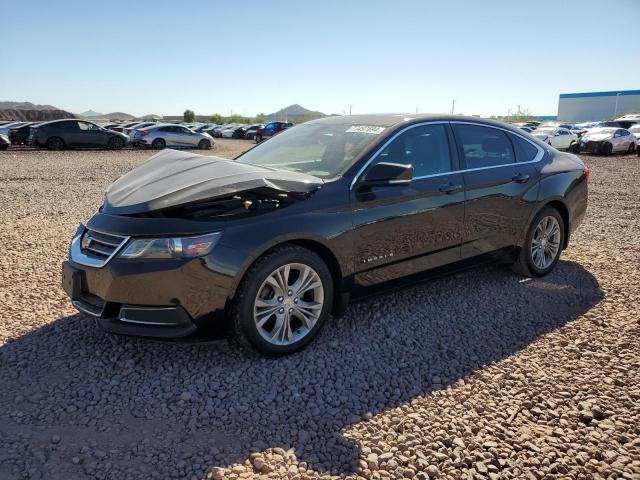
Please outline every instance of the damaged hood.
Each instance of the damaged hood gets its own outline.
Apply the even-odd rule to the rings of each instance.
[[[138,214],[187,204],[201,200],[220,198],[255,189],[268,188],[288,193],[309,193],[315,190],[323,183],[320,178],[299,173],[268,169],[263,167],[241,163],[212,156],[206,156],[173,150],[163,150],[112,183],[107,189],[102,212],[109,214]]]

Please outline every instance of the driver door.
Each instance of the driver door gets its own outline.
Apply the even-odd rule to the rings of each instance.
[[[463,233],[465,193],[462,174],[457,171],[457,158],[449,125],[445,121],[413,125],[388,141],[376,154],[360,178],[365,178],[368,171],[379,161],[413,166],[413,180],[407,185],[395,184],[369,187],[357,179],[351,190],[351,204],[353,208],[355,281],[358,286],[366,286],[390,280],[460,260],[460,246]]]

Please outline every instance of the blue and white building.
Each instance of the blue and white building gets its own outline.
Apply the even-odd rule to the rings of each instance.
[[[616,91],[560,94],[559,98],[558,113],[558,120],[566,122],[576,122],[599,121],[617,117],[627,113],[640,112],[640,90],[627,90],[625,91]]]

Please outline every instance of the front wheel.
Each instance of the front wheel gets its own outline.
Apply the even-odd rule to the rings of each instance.
[[[260,134],[256,134],[255,137],[255,141],[256,143],[260,143],[262,140],[262,136]]]
[[[528,229],[524,244],[520,250],[518,258],[511,268],[518,274],[529,277],[537,277],[546,275],[553,269],[558,262],[565,238],[565,226],[561,215],[554,207],[546,206],[536,215]]]
[[[572,154],[573,153],[577,154],[580,153],[580,147],[578,142],[574,142],[570,145],[569,150]]]
[[[205,149],[209,149],[211,148],[211,144],[209,140],[203,139],[199,141],[198,145],[198,149],[204,150]]]
[[[629,154],[633,154],[636,148],[636,145],[633,143],[631,143],[628,148],[628,152]]]
[[[613,148],[611,143],[605,143],[602,147],[602,154],[607,155],[611,155],[613,151]]]
[[[264,255],[250,268],[240,286],[231,311],[234,335],[240,344],[266,355],[286,355],[302,349],[318,335],[329,314],[333,299],[333,281],[328,268],[321,258],[310,250],[294,245],[283,245]]]

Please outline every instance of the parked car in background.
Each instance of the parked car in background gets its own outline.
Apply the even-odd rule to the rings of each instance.
[[[559,150],[568,150],[576,153],[579,149],[579,139],[577,135],[572,133],[566,128],[550,126],[540,126],[531,134],[535,137]]]
[[[94,317],[102,328],[114,333],[156,337],[186,337],[202,327],[228,328],[240,344],[271,356],[299,351],[317,337],[331,312],[341,312],[352,293],[428,270],[493,257],[509,264],[520,275],[538,277],[551,273],[586,212],[589,170],[577,156],[552,149],[519,129],[478,118],[447,115],[365,115],[330,117],[311,121],[287,130],[230,161],[175,151],[161,152],[115,181],[107,190],[102,205],[86,225],[78,226],[62,271],[62,285],[76,308]]]
[[[27,125],[31,122],[10,122],[0,126],[0,134],[8,135],[11,129],[14,129],[19,128],[25,125]]]
[[[8,149],[8,148],[11,143],[9,139],[6,135],[2,134],[0,134],[0,150],[4,150]]]
[[[136,121],[133,121],[135,122],[131,122],[123,124],[117,124],[110,128],[108,129],[118,132],[124,133],[124,129],[132,126],[140,122]]]
[[[233,125],[222,130],[221,133],[221,137],[226,138],[232,138],[235,131],[236,130],[242,126],[240,125]]]
[[[289,122],[282,122],[277,121],[273,122],[270,122],[266,124],[261,128],[257,130],[254,137],[257,144],[265,139],[269,138],[293,126],[293,124]]]
[[[156,124],[158,122],[143,122],[141,123],[137,123],[129,127],[124,128],[122,132],[123,133],[127,135],[131,135],[134,130],[137,130],[151,126]]]
[[[637,147],[639,146],[638,142],[640,142],[640,124],[636,124],[636,125],[631,126],[628,130],[635,136],[637,141],[636,146]]]
[[[598,153],[606,155],[616,152],[624,152],[633,153],[637,146],[637,139],[629,130],[612,127],[603,127],[591,129],[581,137],[580,146],[581,151],[591,153]]]
[[[83,147],[92,147],[114,149],[121,149],[129,144],[129,137],[119,132],[105,129],[94,123],[82,120],[58,120],[42,123],[31,129],[30,136],[30,141],[33,146],[43,146],[51,150],[61,150],[66,148]]]
[[[257,124],[246,127],[244,134],[244,138],[247,139],[254,140],[256,134],[258,130],[264,127],[264,125],[262,124]]]
[[[35,126],[38,122],[28,122],[19,126],[13,127],[9,129],[8,136],[11,143],[16,145],[23,144],[27,144],[27,140],[30,134],[30,128]]]
[[[100,125],[104,128],[110,130],[108,129],[112,129],[116,127],[120,127],[123,125],[119,123],[107,123],[109,124]]]
[[[195,132],[181,125],[164,124],[160,124],[141,129],[135,131],[132,141],[137,145],[144,146],[160,150],[169,147],[196,147],[199,149],[209,149],[213,147],[214,141],[212,137],[207,133]]]
[[[532,133],[533,131],[533,129],[529,126],[521,126],[517,127],[524,131],[528,133]]]

